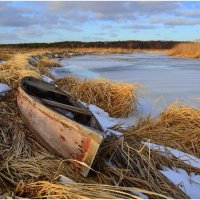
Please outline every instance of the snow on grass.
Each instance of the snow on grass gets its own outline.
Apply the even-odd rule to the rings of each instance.
[[[191,198],[196,199],[200,198],[200,175],[193,173],[188,174],[185,170],[181,169],[177,169],[173,168],[173,169],[168,168],[164,168],[164,170],[160,170],[163,175],[164,175],[176,185]],[[175,157],[180,160],[189,165],[195,167],[200,168],[200,159],[192,155],[183,152],[173,148],[167,147],[161,145],[155,144],[148,142],[143,142],[143,144],[167,157]]]
[[[42,75],[43,80],[49,83],[52,83],[53,81],[53,79],[45,75]]]
[[[74,183],[76,182],[67,177],[62,175],[60,175],[56,178],[58,182],[65,183],[65,184],[70,183]]]
[[[143,199],[149,199],[149,197],[144,194],[140,192],[134,192],[134,194],[142,198]]]
[[[6,84],[0,83],[0,96],[5,96],[6,93],[12,89]]]
[[[161,145],[155,144],[148,142],[142,142],[146,145],[152,149],[159,152],[163,155],[167,157],[175,157],[180,160],[189,165],[197,168],[200,168],[200,159],[192,155],[188,154],[176,149],[170,147],[166,147]]]
[[[97,119],[103,128],[104,130],[107,134],[111,134],[111,133],[116,135],[118,136],[123,134],[121,132],[115,131],[111,129],[110,128],[116,125],[121,125],[123,129],[124,128],[133,125],[136,121],[136,116],[131,116],[128,118],[115,118],[109,117],[109,114],[102,109],[98,107],[95,105],[90,104],[86,104],[84,103],[88,108],[94,115]]]
[[[195,199],[199,199],[200,197],[200,175],[195,175],[194,173],[188,174],[187,173],[185,170],[181,169],[175,169],[165,168],[165,170],[161,170],[161,173],[164,175],[180,188],[181,190],[187,194],[190,198]]]

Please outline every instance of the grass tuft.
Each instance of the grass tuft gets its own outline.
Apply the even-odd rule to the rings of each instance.
[[[150,140],[151,142],[178,149],[182,151],[200,158],[200,136],[199,138],[200,130],[200,107],[194,107],[183,104],[178,100],[173,103],[156,118],[145,119],[139,122],[136,127],[131,127],[127,130],[123,131],[126,135],[137,135],[141,137],[146,140]]]
[[[108,112],[111,117],[126,117],[132,112],[137,110],[137,102],[136,91],[139,85],[135,83],[131,84],[127,83],[114,82],[109,80],[98,79],[92,80],[88,79],[82,80],[81,78],[70,76],[60,79],[56,80],[55,83],[63,89],[70,93],[73,97],[77,98],[84,102],[96,105],[101,108]]]

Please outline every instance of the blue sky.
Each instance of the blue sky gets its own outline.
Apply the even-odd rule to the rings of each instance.
[[[13,43],[36,42],[74,41],[100,41],[123,40],[171,40],[192,41],[200,38],[200,2],[194,1],[183,2],[167,1],[144,2],[140,1],[94,1],[65,1],[29,2],[13,1],[11,2],[0,2],[0,43]]]

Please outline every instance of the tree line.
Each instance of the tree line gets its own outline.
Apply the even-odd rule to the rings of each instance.
[[[181,42],[177,41],[143,41],[133,40],[130,40],[126,41],[106,41],[90,42],[72,41],[68,41],[49,43],[30,43],[10,44],[0,44],[0,47],[21,48],[115,48],[134,49],[169,49],[173,47],[177,44]]]

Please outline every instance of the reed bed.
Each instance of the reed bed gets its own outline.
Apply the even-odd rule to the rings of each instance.
[[[35,54],[29,52],[23,55],[17,54],[8,60],[6,64],[0,65],[3,73],[0,76],[1,81],[13,86],[13,90],[0,99],[0,156],[1,160],[0,175],[0,193],[5,194],[14,192],[15,197],[36,198],[138,198],[138,192],[145,194],[151,198],[188,198],[178,187],[171,182],[159,171],[165,167],[185,169],[188,173],[193,172],[200,174],[199,169],[189,166],[182,161],[172,157],[168,158],[142,144],[143,139],[149,139],[149,134],[154,133],[154,129],[160,133],[153,137],[158,143],[166,141],[170,137],[169,130],[173,130],[174,135],[180,135],[176,141],[180,142],[180,147],[191,146],[181,143],[182,138],[180,133],[185,132],[185,143],[192,133],[198,137],[199,127],[199,110],[177,103],[168,108],[158,119],[146,119],[140,122],[136,127],[132,127],[128,130],[120,130],[124,132],[124,137],[107,137],[103,143],[92,167],[95,171],[91,171],[89,178],[84,178],[72,169],[69,161],[63,159],[55,156],[47,150],[43,148],[22,121],[17,110],[16,99],[16,89],[22,77],[30,74],[37,77],[40,77],[42,66],[33,68],[30,64],[27,58]],[[55,83],[72,94],[74,97],[79,98],[83,101],[97,105],[107,111],[111,116],[118,117],[128,116],[130,112],[137,110],[137,98],[136,91],[139,85],[110,82],[106,80],[85,80],[75,77],[68,77],[65,79],[56,80]],[[56,176],[63,175],[75,181],[75,183],[66,184],[56,182]],[[166,130],[166,136],[163,137],[160,130]],[[45,55],[40,52],[36,55]],[[175,141],[172,146],[176,148]],[[12,75],[16,69],[16,75]],[[198,141],[192,143],[197,145]]]
[[[173,103],[156,118],[151,118],[140,121],[136,127],[131,127],[126,130],[121,130],[127,135],[137,135],[141,137],[146,140],[150,140],[151,142],[174,148],[195,156],[200,158],[200,107],[194,107],[183,104],[178,100]]]
[[[72,76],[69,76],[62,79],[55,80],[55,83],[63,89],[70,93],[73,97],[77,98],[84,102],[91,104],[94,104],[101,108],[107,112],[108,112],[111,117],[126,117],[132,112],[137,110],[137,106],[136,89],[138,88],[138,84],[135,83],[131,84],[125,83],[113,82],[109,80],[97,79],[93,80],[87,79],[84,80],[80,78]]]
[[[176,56],[192,58],[200,58],[200,43],[198,42],[191,42],[189,43],[182,43],[177,45],[173,48],[171,50],[170,49],[168,54],[172,56]]]

